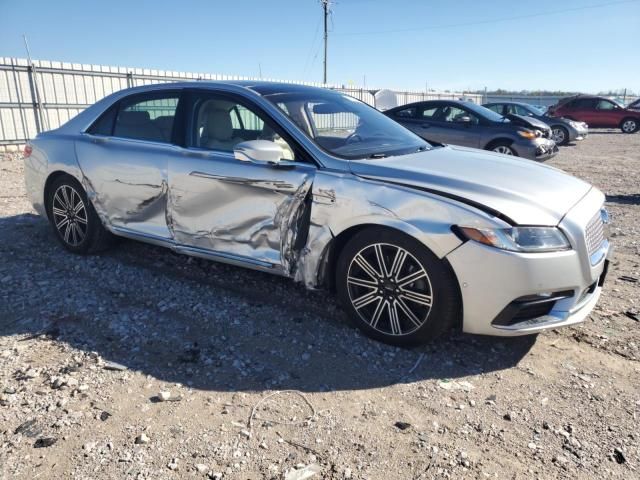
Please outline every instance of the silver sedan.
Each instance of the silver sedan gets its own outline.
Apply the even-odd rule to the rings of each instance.
[[[609,244],[605,237],[604,195],[592,186],[558,170],[526,160],[474,149],[430,144],[372,108],[351,97],[323,89],[285,84],[240,82],[226,83],[193,82],[146,86],[117,92],[96,103],[58,129],[40,135],[25,147],[25,174],[28,193],[36,210],[50,221],[55,236],[68,251],[83,254],[106,248],[115,235],[164,246],[181,253],[290,277],[310,288],[333,289],[353,322],[373,338],[400,345],[422,343],[457,325],[466,332],[495,335],[521,335],[581,322],[597,303],[608,262]]]

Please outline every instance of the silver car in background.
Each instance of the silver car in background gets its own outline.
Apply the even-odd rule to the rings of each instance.
[[[586,139],[588,135],[588,124],[561,117],[553,117],[546,115],[546,107],[537,107],[525,103],[517,102],[504,101],[485,104],[483,106],[503,116],[510,115],[518,115],[524,117],[531,117],[546,123],[552,129],[552,139],[559,145],[567,145],[573,141]]]
[[[597,303],[608,262],[609,244],[604,235],[604,195],[590,185],[556,169],[514,157],[463,147],[433,146],[369,106],[349,96],[323,89],[287,84],[239,82],[193,82],[137,87],[108,96],[57,129],[40,135],[25,147],[25,177],[29,196],[36,210],[51,223],[55,236],[67,250],[82,254],[106,248],[113,234],[166,247],[178,252],[290,277],[310,288],[333,289],[355,325],[376,339],[400,345],[422,343],[459,324],[465,332],[494,335],[529,334],[582,321]]]

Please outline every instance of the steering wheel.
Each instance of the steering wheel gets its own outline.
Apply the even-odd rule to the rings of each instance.
[[[345,141],[346,145],[358,142],[362,142],[363,138],[356,132],[354,132],[348,136]]]

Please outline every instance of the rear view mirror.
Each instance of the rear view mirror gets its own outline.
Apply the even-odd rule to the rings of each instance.
[[[275,165],[279,164],[283,156],[283,151],[282,147],[273,141],[263,140],[252,140],[239,143],[234,147],[234,156],[236,160],[253,163]]]

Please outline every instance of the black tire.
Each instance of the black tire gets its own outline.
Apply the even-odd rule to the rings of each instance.
[[[620,124],[620,128],[623,133],[629,134],[636,133],[640,128],[640,119],[629,117],[622,120]]]
[[[510,141],[506,140],[501,140],[492,142],[485,147],[485,149],[491,151],[502,154],[514,156],[518,156],[517,152],[512,148]]]
[[[71,252],[79,254],[94,253],[103,250],[109,246],[113,237],[104,227],[93,206],[88,200],[85,190],[76,179],[68,175],[64,175],[55,179],[47,190],[46,207],[49,220],[56,237],[65,248]]]
[[[421,243],[405,234],[383,227],[370,227],[359,232],[350,239],[341,252],[336,267],[336,286],[338,298],[354,325],[374,339],[393,345],[408,346],[424,343],[434,339],[454,326],[460,317],[461,309],[459,292],[456,279],[449,266],[439,259]],[[372,266],[377,278],[361,267],[363,259]],[[384,259],[385,271],[375,261],[379,254]],[[406,252],[398,258],[400,250]],[[413,279],[410,283],[401,283]]]
[[[559,125],[552,126],[552,134],[553,138],[557,145],[563,146],[569,144],[569,133],[568,129],[563,126]],[[562,136],[562,141],[556,141],[556,136]],[[558,134],[555,133],[556,129],[558,132]]]

